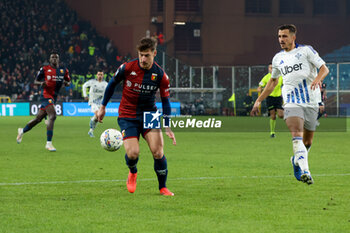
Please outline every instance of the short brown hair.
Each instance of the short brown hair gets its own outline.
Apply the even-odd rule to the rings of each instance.
[[[297,33],[297,29],[295,25],[291,24],[285,24],[280,26],[279,25],[278,30],[290,30],[288,31],[295,34]]]
[[[157,47],[157,41],[153,38],[152,38],[145,37],[140,40],[138,45],[137,46],[137,50],[140,51],[145,51],[149,49],[151,49],[151,51],[155,51]]]

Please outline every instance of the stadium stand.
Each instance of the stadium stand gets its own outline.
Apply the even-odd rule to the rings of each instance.
[[[77,16],[76,12],[71,9],[61,0],[52,1],[48,0],[1,0],[0,5],[1,16],[0,35],[0,95],[10,96],[13,101],[27,101],[34,98],[38,95],[38,88],[32,84],[36,74],[40,67],[47,63],[48,57],[52,49],[56,49],[60,54],[61,60],[68,68],[73,78],[80,78],[79,82],[76,82],[69,88],[73,89],[73,93],[67,89],[65,95],[69,94],[74,97],[80,98],[81,85],[85,80],[85,74],[89,74],[91,79],[95,73],[97,67],[102,69],[107,73],[114,72],[123,60],[110,40],[98,34],[94,28],[87,22],[82,20]]]
[[[348,46],[344,46],[339,49],[335,50],[332,52],[323,56],[323,58],[326,62],[330,63],[341,62],[350,62],[350,45],[346,45]]]

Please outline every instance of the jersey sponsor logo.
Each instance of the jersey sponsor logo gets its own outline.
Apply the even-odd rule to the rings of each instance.
[[[64,77],[65,76],[55,76],[47,75],[47,80],[51,80],[52,79],[54,81],[63,81]]]
[[[157,86],[144,84],[134,83],[133,88],[133,89],[135,92],[144,93],[151,93],[151,91],[153,91],[157,89]]]
[[[291,66],[289,66],[287,65],[280,69],[282,74],[285,75],[286,75],[294,71],[297,71],[302,70],[302,63],[298,63],[300,64],[295,64]]]
[[[135,83],[134,86],[134,87],[138,87],[139,89],[146,90],[156,90],[157,88],[157,86],[150,85],[144,84]]]

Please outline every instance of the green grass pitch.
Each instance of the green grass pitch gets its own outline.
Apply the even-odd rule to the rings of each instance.
[[[169,189],[175,193],[175,197],[160,196],[157,187],[156,176],[153,169],[153,160],[145,141],[141,139],[141,149],[138,167],[138,185],[135,194],[127,193],[125,182],[128,172],[124,159],[124,147],[116,152],[105,152],[99,144],[99,136],[104,129],[117,127],[116,117],[106,117],[104,123],[97,126],[95,139],[87,136],[89,121],[89,117],[57,117],[52,141],[58,152],[49,152],[45,150],[46,134],[45,126],[43,122],[24,135],[22,143],[18,145],[15,140],[18,127],[23,127],[33,117],[0,117],[0,232],[82,232],[177,232],[181,233],[196,232],[318,232],[350,232],[350,138],[349,129],[342,132],[316,132],[314,142],[309,155],[309,164],[315,183],[309,186],[295,180],[289,160],[292,154],[291,136],[288,132],[277,132],[276,139],[270,139],[268,132],[213,132],[188,132],[176,131],[177,145],[173,146],[165,135],[165,151],[168,161],[169,172],[167,185]],[[269,118],[231,118],[232,121],[244,121],[246,125],[263,124],[268,128]],[[277,120],[278,127],[284,125],[283,120]]]

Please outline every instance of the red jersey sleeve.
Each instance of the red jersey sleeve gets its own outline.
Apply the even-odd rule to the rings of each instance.
[[[70,82],[71,78],[70,78],[68,69],[65,69],[65,73],[64,78],[65,81]]]
[[[170,87],[170,83],[169,78],[165,72],[164,73],[164,74],[161,81],[160,86],[160,96],[163,97],[169,97],[170,93],[169,89]]]

